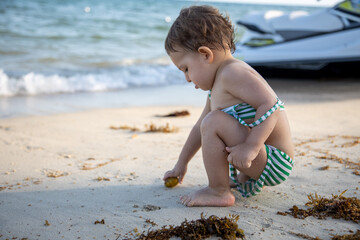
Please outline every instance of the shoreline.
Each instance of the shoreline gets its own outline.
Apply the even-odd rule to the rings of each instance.
[[[177,106],[186,105],[198,107],[202,107],[206,99],[207,93],[201,90],[197,90],[190,84],[184,84],[180,85],[173,85],[133,88],[107,92],[87,92],[47,95],[26,96],[0,97],[0,119],[22,117],[34,115],[48,115],[74,112],[85,111],[95,109],[102,109],[147,106],[151,107],[158,106]],[[301,79],[269,79],[268,82],[278,95],[281,100],[287,104],[307,103],[333,101],[342,101],[346,100],[357,99],[360,91],[360,80],[354,79],[341,80]]]
[[[38,116],[77,112],[100,109],[118,108],[143,106],[178,105],[181,101],[186,105],[201,106],[205,100],[206,92],[198,92],[189,85],[167,85],[169,86],[144,87],[125,89],[116,91],[100,92],[84,92],[60,94],[48,95],[22,96],[6,97],[0,97],[0,119],[5,118],[11,118],[31,116]],[[177,91],[186,96],[178,96]]]
[[[207,180],[200,150],[190,163],[183,185],[170,189],[165,188],[162,179],[164,173],[174,165],[187,136],[202,110],[201,106],[182,105],[130,106],[119,108],[103,108],[35,116],[26,116],[0,119],[0,151],[1,155],[0,176],[0,239],[23,238],[38,239],[123,239],[133,234],[151,229],[158,229],[165,225],[178,225],[186,219],[191,220],[199,219],[201,214],[223,217],[234,213],[240,216],[238,224],[244,231],[247,239],[300,239],[291,232],[302,233],[323,239],[329,239],[332,233],[342,235],[358,229],[358,224],[350,221],[328,218],[324,221],[310,216],[303,220],[277,214],[278,211],[285,212],[295,205],[306,209],[307,195],[316,193],[321,196],[330,198],[332,194],[339,194],[347,189],[344,196],[360,198],[360,177],[353,172],[359,167],[360,159],[360,111],[355,111],[360,104],[360,97],[354,95],[357,90],[353,85],[341,84],[339,88],[345,86],[346,91],[340,91],[334,96],[335,87],[321,85],[321,92],[308,84],[294,90],[286,84],[281,84],[276,91],[284,99],[296,148],[294,169],[288,180],[278,186],[265,188],[258,196],[244,199],[234,190],[236,205],[225,208],[203,207],[187,208],[180,203],[179,197],[207,185]],[[168,124],[180,128],[177,133],[145,133],[145,126],[152,123],[159,127]],[[165,118],[155,116],[188,109],[190,116],[173,118]],[[112,126],[123,126],[138,127],[138,131],[109,129]],[[303,94],[302,90],[311,96],[310,100]],[[158,225],[153,227],[146,219]],[[103,220],[104,224],[94,224]],[[301,101],[297,96],[303,96]]]

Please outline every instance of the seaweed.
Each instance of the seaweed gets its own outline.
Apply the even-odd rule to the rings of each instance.
[[[46,174],[47,177],[56,178],[70,175],[69,173],[61,172],[63,171],[53,170],[48,170]]]
[[[289,233],[298,237],[300,237],[304,239],[313,240],[322,240],[318,237],[314,237],[316,238],[310,236],[306,234],[301,233],[289,232]]]
[[[350,142],[346,142],[346,143],[341,145],[341,147],[352,147],[357,145],[360,144],[360,138],[358,137],[356,138],[354,138],[356,139]]]
[[[329,160],[337,162],[341,164],[344,164],[347,168],[355,170],[360,170],[360,163],[352,161],[348,158],[343,158],[336,156],[338,155],[332,154],[327,153],[329,152],[320,151],[320,153],[326,154],[324,155],[316,157],[319,159]]]
[[[354,147],[360,144],[360,136],[336,135],[330,135],[324,138],[312,138],[305,140],[303,140],[295,144],[296,147],[300,147],[302,146],[311,151],[317,154],[322,154],[314,157],[318,158],[317,159],[334,161],[345,166],[346,168],[354,170],[352,173],[355,175],[359,175],[360,168],[360,164],[359,160],[351,159],[348,157],[341,157],[334,154],[329,151],[330,150],[317,149],[312,146],[312,143],[322,142],[325,143],[330,144],[332,149],[335,148],[349,148]],[[305,156],[306,153],[302,152],[296,155],[299,156]],[[329,169],[324,167],[318,170],[327,170]],[[334,143],[340,141],[340,143],[336,144]],[[345,143],[341,143],[341,141],[345,141]]]
[[[179,117],[188,116],[190,115],[189,111],[185,110],[181,111],[178,111],[172,112],[168,114],[164,115],[155,115],[158,117]]]
[[[94,180],[101,182],[99,181],[110,181],[110,179],[106,177],[99,177]]]
[[[93,165],[89,163],[84,163],[80,169],[83,170],[93,170],[107,165],[116,161],[121,160],[119,159],[110,159],[108,162],[100,163],[95,166],[91,166]],[[90,158],[87,160],[96,160],[91,158]]]
[[[353,234],[337,235],[332,235],[331,240],[356,240],[360,239],[360,230],[357,230],[357,232]],[[289,232],[289,233],[302,238],[304,239],[313,240],[322,240],[318,237],[314,237],[316,238],[310,236],[306,234],[291,232]]]
[[[148,224],[151,224],[153,226],[157,226],[157,224],[153,221],[151,219],[147,219],[144,221]]]
[[[300,142],[295,144],[296,147],[302,146],[310,143],[314,143],[318,142],[329,141],[330,143],[334,143],[334,140],[338,140],[341,139],[346,140],[350,140],[350,141],[340,145],[334,145],[334,147],[352,147],[357,145],[360,144],[360,137],[358,136],[339,135],[328,135],[327,137],[323,138],[312,138],[305,140],[300,141]]]
[[[334,236],[330,239],[335,240],[356,240],[360,239],[360,230],[357,230],[357,232],[353,234],[337,235]]]
[[[161,207],[149,204],[145,205],[144,205],[142,209],[142,210],[147,212],[159,210],[161,209]]]
[[[180,131],[179,130],[179,128],[174,126],[170,127],[170,124],[168,123],[165,124],[165,126],[157,126],[153,123],[149,123],[151,124],[145,124],[145,129],[143,132],[147,133],[152,132],[172,133]],[[132,132],[140,132],[142,131],[138,128],[134,126],[135,127],[130,127],[127,125],[123,125],[118,127],[114,126],[110,126],[109,128],[113,130],[129,130]]]
[[[145,132],[160,132],[167,133],[178,132],[179,130],[176,126],[170,127],[169,123],[165,123],[167,124],[165,126],[161,126],[157,127],[155,124],[151,123],[148,126],[146,123],[145,128],[146,128]]]
[[[227,217],[221,218],[214,215],[207,218],[204,217],[203,212],[200,219],[191,221],[187,221],[186,219],[178,226],[164,226],[160,229],[156,230],[150,230],[146,233],[143,233],[135,239],[140,240],[150,240],[148,239],[165,240],[169,239],[172,237],[178,237],[182,239],[197,240],[204,239],[209,237],[215,235],[224,239],[236,239],[238,238],[245,239],[245,236],[243,230],[238,228],[237,222],[240,216],[236,215],[230,215],[228,219]]]
[[[105,224],[105,220],[103,218],[101,221],[97,220],[93,223],[96,225],[97,224]]]
[[[305,205],[311,207],[308,209],[301,209],[294,205],[290,210],[290,212],[278,212],[279,215],[285,215],[290,214],[295,218],[304,219],[309,216],[313,216],[319,219],[326,219],[326,217],[331,217],[335,219],[339,219],[350,220],[356,223],[360,220],[360,200],[355,197],[344,197],[343,194],[348,190],[344,190],[340,195],[332,195],[332,198],[330,199],[317,195],[316,192],[314,197],[313,194],[309,194],[308,197],[309,201]]]
[[[136,126],[132,127],[131,127],[127,125],[122,125],[118,127],[114,126],[110,126],[109,128],[113,130],[129,130],[135,132],[135,131],[139,131],[139,128],[135,127]]]
[[[320,167],[319,170],[323,171],[326,170],[327,170],[331,167],[328,165],[322,167]]]

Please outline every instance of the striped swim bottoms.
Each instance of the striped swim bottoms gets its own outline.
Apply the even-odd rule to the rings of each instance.
[[[236,184],[236,187],[243,197],[248,197],[256,195],[261,192],[263,186],[274,186],[279,184],[285,181],[289,176],[293,168],[294,162],[287,154],[272,146],[265,144],[268,159],[265,168],[261,174],[258,180],[253,179],[251,178],[244,183],[239,183],[236,178],[237,174],[237,171],[232,164],[229,164],[230,170],[230,177],[232,181]]]

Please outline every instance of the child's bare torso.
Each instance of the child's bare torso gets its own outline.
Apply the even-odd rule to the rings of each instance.
[[[277,123],[274,128],[272,132],[268,138],[265,143],[273,146],[285,152],[292,158],[294,157],[294,147],[292,143],[290,128],[287,116],[285,111],[280,111]],[[234,97],[232,94],[230,94],[227,88],[220,79],[215,79],[212,89],[209,94],[210,104],[210,111],[221,110],[234,105],[245,103],[242,99]],[[247,64],[241,61],[237,61],[229,64],[237,64],[239,68],[250,71],[256,76],[257,80],[261,82],[266,88],[269,94],[271,94],[276,100],[277,95],[260,74],[259,74]],[[253,118],[243,119],[248,125],[258,119]],[[218,74],[218,78],[221,78],[221,74]]]

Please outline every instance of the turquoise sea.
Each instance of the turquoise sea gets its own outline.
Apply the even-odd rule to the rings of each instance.
[[[171,63],[164,50],[163,43],[168,30],[182,8],[196,4],[209,4],[219,8],[221,12],[228,14],[234,23],[243,16],[252,11],[261,11],[273,9],[288,11],[297,10],[316,11],[319,7],[305,7],[218,2],[161,0],[74,0],[0,0],[0,118],[25,115],[54,113],[72,110],[81,110],[96,107],[113,107],[144,104],[179,103],[191,104],[199,100],[195,98],[179,96],[175,89],[190,89],[181,73]],[[244,29],[236,27],[237,39],[241,39]]]

